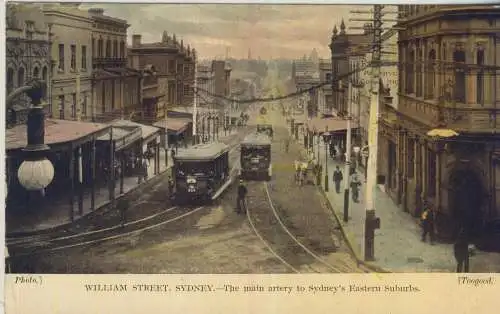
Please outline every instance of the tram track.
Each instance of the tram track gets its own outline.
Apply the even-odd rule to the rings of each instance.
[[[186,206],[173,206],[166,209],[163,205],[163,209],[154,212],[150,215],[122,224],[120,223],[98,229],[83,232],[79,232],[71,230],[59,230],[55,232],[28,236],[15,237],[6,239],[6,244],[9,248],[10,255],[14,258],[46,253],[77,247],[91,245],[135,234],[173,222],[189,216],[209,206],[201,206],[194,208]],[[228,145],[230,146],[230,160],[232,164],[238,162],[238,149],[242,134],[240,133],[233,138]],[[243,136],[248,132],[248,129],[244,129]],[[235,165],[231,170],[232,172],[238,167]],[[142,203],[147,203],[149,202],[143,200]],[[141,202],[136,202],[136,205]]]
[[[338,273],[353,272],[352,268],[342,263],[338,265],[332,265],[317,254],[295,235],[286,224],[277,209],[272,199],[269,189],[268,183],[250,182],[251,190],[257,192],[249,198],[249,204],[247,210],[247,218],[251,228],[259,239],[277,259],[294,273]]]

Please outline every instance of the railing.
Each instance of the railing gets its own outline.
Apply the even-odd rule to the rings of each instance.
[[[433,100],[425,100],[414,98],[410,96],[403,96],[403,101],[398,104],[398,110],[405,115],[414,119],[430,128],[439,126],[440,124],[454,130],[465,130],[469,132],[489,132],[494,131],[500,127],[500,109],[496,109],[491,106],[467,105],[447,103],[443,104]]]

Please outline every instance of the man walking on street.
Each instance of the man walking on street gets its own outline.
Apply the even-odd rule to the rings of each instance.
[[[289,149],[290,141],[289,137],[286,137],[284,141],[284,148],[286,153],[288,153]]]
[[[238,188],[237,203],[237,209],[236,211],[238,214],[242,213],[246,213],[246,201],[247,189],[243,181],[243,180],[240,179]]]
[[[343,180],[343,176],[341,171],[339,167],[340,166],[336,166],[336,168],[334,171],[333,175],[333,179],[335,186],[336,193],[338,194],[340,193],[340,189],[341,181]]]
[[[358,203],[359,201],[359,188],[361,185],[358,175],[355,170],[353,171],[352,171],[350,183],[352,191],[352,198],[353,202]]]
[[[461,272],[468,273],[469,271],[469,253],[468,242],[465,230],[461,229],[458,236],[456,241],[453,247],[454,249],[454,254],[457,264],[457,268],[456,273],[463,273]]]
[[[426,241],[427,234],[429,234],[431,245],[435,244],[434,243],[434,214],[433,210],[426,205],[421,217],[422,227],[422,242]]]
[[[120,212],[121,229],[123,227],[124,229],[127,218],[126,220],[126,213],[129,207],[129,201],[123,198],[121,198],[117,203],[117,207]]]

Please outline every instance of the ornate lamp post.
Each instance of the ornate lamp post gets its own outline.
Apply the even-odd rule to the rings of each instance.
[[[328,148],[329,144],[330,134],[328,131],[328,127],[325,127],[325,133],[323,134],[323,138],[325,149],[325,183],[324,181],[325,191],[328,192],[329,190],[328,169]]]
[[[43,191],[52,182],[54,175],[54,168],[52,164],[46,157],[46,153],[50,148],[44,143],[45,127],[45,113],[41,101],[44,95],[46,84],[36,80],[30,87],[23,87],[13,92],[7,99],[12,100],[18,94],[25,92],[31,98],[32,106],[28,114],[27,129],[27,146],[23,150],[25,155],[24,160],[18,170],[18,178],[21,185],[28,191]]]

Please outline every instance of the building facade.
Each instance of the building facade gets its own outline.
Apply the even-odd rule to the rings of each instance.
[[[127,67],[127,51],[126,46],[128,23],[124,20],[111,17],[104,14],[104,10],[99,8],[88,9],[92,22],[91,46],[92,56],[92,95],[93,95],[91,115],[93,121],[100,121],[104,122],[121,117],[125,117],[130,113],[142,106],[142,86],[141,71]]]
[[[194,66],[196,58],[196,54],[195,50],[189,47],[185,47],[183,41],[178,41],[175,34],[171,37],[167,32],[163,32],[161,42],[142,43],[142,36],[137,34],[133,35],[132,46],[128,47],[128,61],[130,66],[135,69],[142,69],[149,65],[154,66],[158,80],[158,94],[163,95],[163,101],[160,101],[159,106],[165,106],[169,108],[173,108],[182,105],[192,105],[194,94]]]
[[[53,62],[51,106],[49,108],[50,115],[54,118],[72,120],[86,119],[91,116],[92,100],[91,80],[92,66],[91,38],[92,30],[92,21],[87,11],[78,9],[78,4],[49,4],[43,6],[43,13],[47,22],[52,25],[52,46],[51,53]]]
[[[6,7],[6,94],[7,96],[16,89],[25,85],[29,81],[36,78],[45,81],[47,84],[46,99],[50,101],[51,80],[50,29],[40,8],[32,5],[9,3]],[[30,100],[26,95],[22,94],[15,98],[6,115],[8,127],[13,125],[25,123],[30,105]],[[50,104],[46,109],[50,112]]]
[[[200,106],[207,107],[211,105],[214,101],[213,95],[215,94],[215,85],[214,74],[209,66],[200,64],[197,67],[197,76],[199,93],[198,104]]]
[[[403,210],[418,216],[425,202],[436,210],[436,228],[439,235],[446,238],[454,236],[459,228],[464,228],[477,236],[484,224],[498,217],[500,210],[500,157],[499,137],[497,133],[499,121],[500,82],[497,78],[500,55],[500,44],[498,38],[500,30],[500,9],[490,5],[457,6],[415,5],[399,6],[401,21],[398,26],[404,28],[399,33],[399,98],[397,120],[393,127],[385,127],[381,132],[390,141],[387,153],[390,164],[388,171],[395,173],[395,181],[389,180],[390,193]],[[459,134],[453,137],[428,137],[428,131],[437,129],[453,131]]]
[[[327,84],[322,86],[322,87],[318,89],[318,107],[319,113],[326,114],[331,114],[333,102],[332,95],[332,88],[331,84]],[[332,69],[330,60],[320,59],[318,63],[320,80],[321,83],[326,83],[331,82],[332,78]]]

